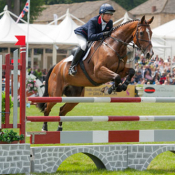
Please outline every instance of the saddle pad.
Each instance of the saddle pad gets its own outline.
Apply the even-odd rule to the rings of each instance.
[[[90,51],[93,44],[92,43],[90,47],[82,59],[84,61],[87,57]],[[65,59],[64,60],[63,62],[69,62],[73,60],[73,55],[71,55]]]

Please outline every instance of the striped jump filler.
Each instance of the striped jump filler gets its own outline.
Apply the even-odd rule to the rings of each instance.
[[[29,133],[27,134],[31,134],[30,141],[31,144],[43,144],[43,142],[46,144],[55,144],[76,143],[102,143],[123,142],[158,142],[163,141],[161,142],[170,141],[174,141],[175,139],[175,130],[122,130],[118,131],[119,130],[115,131],[64,131],[58,132],[60,131],[34,132]]]

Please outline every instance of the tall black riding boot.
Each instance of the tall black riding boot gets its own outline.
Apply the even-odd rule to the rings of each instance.
[[[71,65],[69,69],[69,75],[74,76],[77,72],[77,70],[75,70],[75,67],[80,60],[84,52],[80,47],[76,50],[76,51],[73,58]]]

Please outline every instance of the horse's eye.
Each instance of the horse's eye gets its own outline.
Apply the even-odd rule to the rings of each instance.
[[[143,36],[143,32],[140,32],[140,35]]]
[[[142,32],[140,32],[140,36],[143,36],[144,33]]]

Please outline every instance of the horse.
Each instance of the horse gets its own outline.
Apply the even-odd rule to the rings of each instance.
[[[68,75],[68,72],[71,62],[65,62],[64,59],[52,67],[48,72],[45,83],[45,91],[42,97],[59,97],[63,95],[70,97],[84,97],[84,87],[89,86],[93,87],[113,80],[114,84],[109,88],[108,92],[109,94],[113,91],[119,92],[123,90],[126,91],[127,87],[135,73],[135,70],[132,68],[126,68],[125,65],[127,61],[127,45],[132,41],[144,54],[147,58],[151,58],[154,54],[151,41],[152,33],[150,26],[154,18],[154,17],[146,21],[144,16],[139,20],[131,20],[120,25],[116,27],[111,31],[111,35],[107,37],[101,41],[95,41],[92,45],[91,49],[87,58],[83,62],[84,67],[86,74],[80,66],[82,63],[77,65],[77,72],[75,76]],[[49,116],[50,111],[56,103],[54,102],[49,102],[45,103],[39,103],[38,106],[41,111],[44,112],[44,116]],[[79,103],[66,103],[60,107],[59,116],[64,116],[75,107]],[[47,122],[44,122],[42,129],[44,131],[48,131]],[[59,122],[57,131],[63,131],[62,122]],[[122,83],[121,78],[125,78]]]

